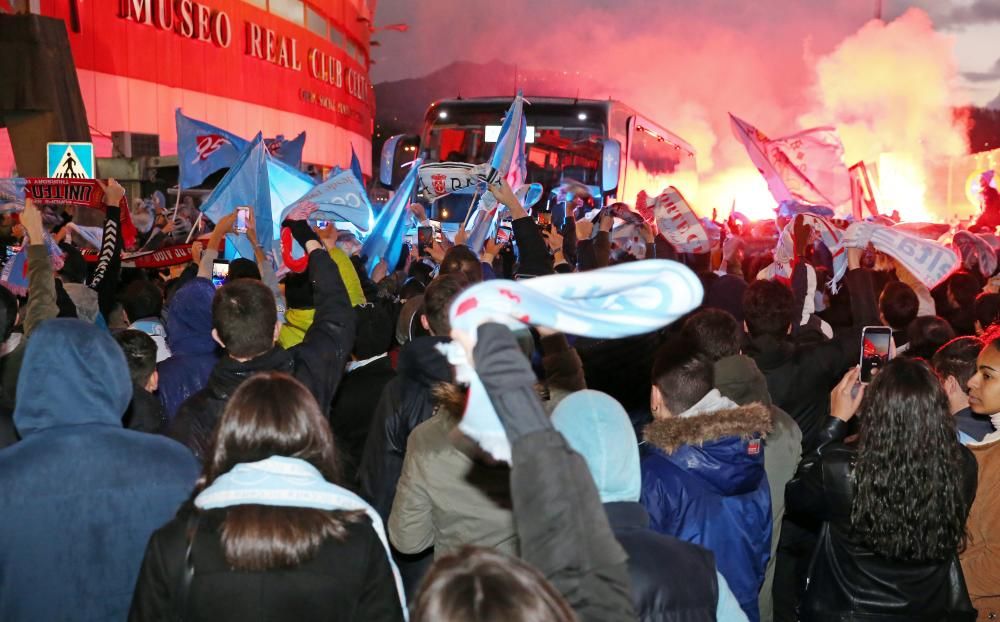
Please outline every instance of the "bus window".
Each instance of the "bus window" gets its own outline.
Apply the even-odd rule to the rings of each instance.
[[[650,196],[657,196],[670,185],[677,187],[688,199],[697,195],[697,174],[694,154],[683,147],[675,144],[658,128],[638,117],[633,117],[630,121],[630,138],[628,147],[625,186],[620,199],[634,205],[639,192],[644,191]]]

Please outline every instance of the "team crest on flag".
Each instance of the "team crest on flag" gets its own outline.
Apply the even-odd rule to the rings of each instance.
[[[441,195],[445,194],[446,188],[446,176],[441,174],[436,174],[431,176],[432,182],[432,186],[435,193]]]
[[[191,163],[196,163],[205,160],[220,149],[227,144],[233,144],[226,138],[219,134],[209,134],[205,135],[196,135],[196,144],[197,158]]]

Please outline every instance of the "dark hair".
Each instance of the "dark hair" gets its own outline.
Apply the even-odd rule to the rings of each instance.
[[[923,316],[915,319],[907,329],[907,333],[909,346],[905,353],[907,357],[931,359],[938,349],[956,336],[953,327],[943,318],[936,316]]]
[[[917,316],[919,308],[919,301],[913,289],[906,284],[898,281],[894,281],[887,284],[883,290],[879,299],[879,309],[889,326],[895,330],[905,330]]]
[[[145,280],[136,280],[129,284],[125,290],[122,299],[122,306],[130,322],[134,322],[144,318],[157,317],[161,315],[163,304],[162,290],[153,282]]]
[[[268,287],[259,281],[250,279],[239,279],[227,283],[215,293],[212,304],[213,325],[230,356],[237,358],[250,358],[258,356],[270,350],[274,343],[274,328],[277,321],[277,314],[274,296]]]
[[[719,309],[703,309],[694,313],[684,322],[681,335],[695,345],[697,351],[714,362],[726,357],[735,355],[739,353],[743,336],[741,328],[733,315],[726,311]]]
[[[959,272],[952,275],[948,282],[948,290],[960,308],[971,308],[974,304],[975,298],[982,288],[982,283],[976,276],[968,272]]]
[[[228,401],[213,437],[213,444],[194,492],[195,496],[238,464],[256,462],[275,456],[299,458],[314,466],[328,482],[337,483],[341,477],[330,426],[312,395],[304,385],[287,374],[269,372],[256,375],[241,384]],[[337,512],[306,508],[253,505],[236,505],[228,508],[221,527],[221,541],[227,564],[240,571],[257,572],[300,565],[315,556],[327,539],[343,540],[347,534],[347,524],[361,520],[361,512]]]
[[[147,334],[138,330],[128,329],[114,335],[115,339],[123,351],[127,362],[132,383],[141,387],[146,385],[156,368],[157,346],[154,340]]]
[[[954,377],[963,392],[968,392],[967,384],[976,372],[976,365],[978,356],[983,348],[983,343],[979,338],[968,336],[954,338],[938,349],[931,359],[932,366],[942,382],[950,376]]]
[[[0,286],[0,331],[2,331],[2,339],[0,343],[4,342],[10,338],[17,320],[18,312],[18,299],[12,292],[5,287]]]
[[[423,294],[426,288],[425,284],[415,277],[407,277],[400,290],[399,296],[401,300],[407,300],[413,297],[418,296]]]
[[[310,309],[314,308],[314,300],[312,283],[308,271],[300,273],[290,272],[283,279],[285,299],[288,309]]]
[[[480,283],[483,279],[482,269],[479,258],[471,249],[464,245],[455,245],[447,251],[441,263],[440,267],[439,274],[444,275],[459,272],[463,273],[470,284]]]
[[[59,248],[64,252],[64,262],[62,267],[59,271],[60,278],[66,282],[75,283],[82,283],[86,280],[87,272],[87,265],[80,250],[74,246],[65,242],[59,244]]]
[[[674,416],[689,409],[714,388],[714,373],[712,363],[699,353],[695,344],[687,339],[676,337],[669,340],[661,346],[655,357],[652,369],[652,384],[657,387],[667,407]]]
[[[787,285],[775,280],[756,280],[748,286],[743,296],[744,318],[750,337],[763,336],[781,337],[786,335],[794,319],[794,298],[791,290]]]
[[[985,331],[979,338],[984,345],[984,349],[990,347],[1000,351],[1000,325],[995,325]]]
[[[438,276],[428,285],[424,293],[422,313],[426,318],[431,331],[438,336],[447,336],[450,332],[449,312],[451,304],[455,299],[469,284],[463,273],[454,273],[448,275]]]
[[[950,416],[947,395],[925,361],[898,358],[889,362],[867,388],[859,410],[859,436],[856,465],[854,469],[855,492],[852,503],[851,521],[854,528],[876,553],[894,560],[921,562],[946,560],[956,554],[965,537],[965,520],[971,499],[964,498],[958,466],[963,462],[954,419]],[[913,460],[913,452],[919,446],[921,458]]]
[[[260,281],[262,278],[258,267],[254,261],[244,258],[238,258],[230,261],[227,281],[231,281],[239,279],[251,279]]]
[[[1000,321],[1000,293],[982,293],[976,297],[974,308],[975,317],[984,331],[990,326]]]
[[[423,580],[412,606],[411,622],[573,622],[578,618],[562,596],[536,568],[520,560],[489,549],[467,546],[436,560]]]
[[[423,261],[412,261],[408,270],[407,276],[411,278],[415,278],[421,282],[426,286],[431,282],[432,278],[433,267],[432,267]]]

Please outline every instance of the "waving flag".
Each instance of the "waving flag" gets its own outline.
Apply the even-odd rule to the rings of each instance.
[[[306,135],[305,130],[293,139],[289,140],[285,139],[284,135],[280,134],[274,138],[265,140],[266,145],[269,153],[272,157],[283,162],[296,169],[300,167],[302,163],[302,156]]]
[[[178,143],[178,162],[180,170],[180,188],[192,188],[202,183],[206,177],[219,170],[232,166],[237,160],[248,143],[244,139],[210,124],[186,117],[178,107],[175,114]]]
[[[386,261],[391,268],[395,266],[402,250],[403,235],[406,224],[407,207],[416,186],[421,159],[417,159],[413,163],[408,173],[393,196],[380,212],[371,232],[362,244],[362,255],[367,258],[366,266],[369,276],[380,261]]]
[[[265,254],[269,253],[274,239],[271,208],[271,197],[267,161],[267,151],[260,132],[256,137],[249,143],[201,208],[205,216],[215,223],[234,211],[239,206],[253,206],[257,238]],[[251,245],[247,237],[242,235],[231,235],[227,238],[235,247],[239,256],[253,260],[255,256]]]
[[[25,192],[26,178],[4,178],[0,180],[0,213],[14,212],[23,210],[25,203]]]
[[[502,217],[502,212],[506,214],[506,208],[499,205],[492,193],[486,192],[480,199],[477,208],[466,224],[465,230],[469,232],[466,244],[474,253],[480,253],[487,239],[495,236],[498,222]],[[534,183],[529,185],[523,185],[515,191],[515,195],[526,210],[535,204],[541,198],[543,190],[541,184]]]
[[[351,159],[350,170],[355,176],[359,184],[363,187],[364,185],[364,179],[362,167],[359,159],[356,153],[352,142],[351,147]]]
[[[316,186],[283,210],[278,222],[282,222],[289,217],[293,219],[328,220],[343,222],[349,222],[363,232],[371,230],[373,223],[373,211],[364,188],[351,171],[340,171],[321,184]]]
[[[526,138],[526,122],[523,115],[523,97],[520,90],[506,113],[490,160],[491,167],[498,172],[500,176],[506,177],[512,189],[517,189],[526,179],[527,174],[526,169],[525,144]]]
[[[850,209],[851,191],[850,175],[843,161],[843,146],[833,127],[822,127],[810,129],[788,136],[772,140],[768,138],[754,126],[730,114],[731,124],[734,134],[744,145],[753,164],[764,177],[773,196],[779,203],[792,200],[815,205],[828,206],[838,211]]]

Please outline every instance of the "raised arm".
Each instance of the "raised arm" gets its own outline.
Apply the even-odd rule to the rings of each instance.
[[[25,230],[28,240],[27,258],[28,266],[28,300],[25,308],[23,325],[25,337],[29,337],[36,327],[44,321],[57,317],[59,311],[56,302],[56,293],[53,270],[44,241],[44,232],[41,213],[29,197],[21,216],[21,223]]]

